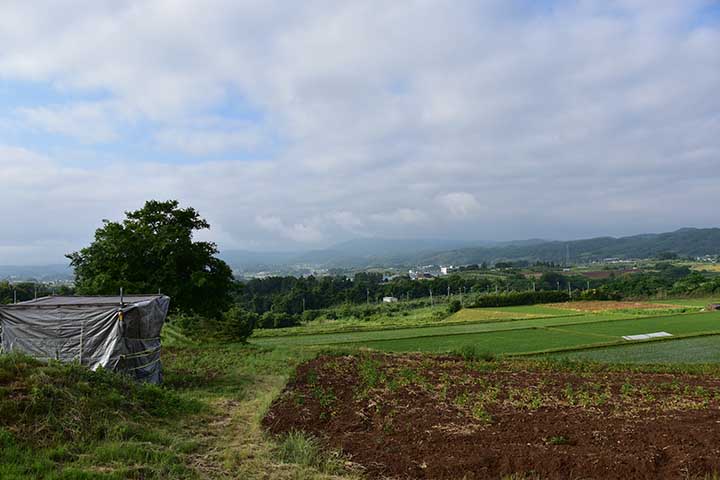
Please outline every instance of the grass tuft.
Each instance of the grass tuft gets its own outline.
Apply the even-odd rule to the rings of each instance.
[[[470,361],[481,361],[491,362],[496,360],[496,356],[494,353],[486,351],[481,349],[477,346],[472,344],[466,344],[455,350],[451,353],[460,356],[464,359]]]
[[[325,452],[317,439],[311,435],[300,431],[292,431],[284,437],[278,446],[278,457],[282,463],[295,464],[313,468],[329,474],[341,472],[343,464],[338,454],[329,453]]]

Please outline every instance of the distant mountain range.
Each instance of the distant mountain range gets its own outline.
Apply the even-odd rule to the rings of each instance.
[[[527,260],[531,261],[564,262],[568,255],[572,264],[608,258],[632,259],[654,257],[663,252],[671,252],[684,257],[720,254],[720,228],[685,228],[673,232],[654,234],[644,234],[619,238],[603,237],[569,241],[545,240],[537,239],[506,242],[481,242],[423,239],[358,239],[344,242],[327,249],[304,252],[283,252],[263,253],[233,250],[223,252],[221,256],[236,269],[250,271],[265,268],[303,264],[326,267],[345,267],[356,268],[422,265],[458,265],[488,262]]]
[[[720,254],[720,228],[685,228],[673,232],[654,234],[645,234],[618,238],[604,237],[567,241],[536,239],[506,242],[479,242],[443,239],[389,239],[369,238],[357,239],[340,243],[329,248],[309,251],[263,252],[240,250],[223,250],[220,256],[238,272],[279,271],[305,265],[315,268],[346,268],[359,269],[373,267],[409,267],[421,265],[460,265],[524,260],[563,263],[568,255],[571,263],[581,263],[609,258],[631,259],[656,257],[660,253],[671,252],[684,257]],[[69,280],[73,278],[72,270],[68,266],[59,264],[39,266],[0,266],[0,279],[49,281],[54,280]]]
[[[49,282],[47,281],[70,280],[74,279],[73,271],[68,265],[58,264],[50,265],[24,266],[16,266],[0,265],[0,280],[30,281]]]
[[[473,242],[439,239],[389,239],[368,238],[352,240],[337,244],[329,248],[309,251],[281,252],[259,252],[243,250],[228,250],[222,251],[220,256],[235,269],[255,271],[259,269],[296,265],[312,265],[330,267],[350,267],[357,268],[375,265],[385,265],[399,263],[403,263],[408,254],[417,255],[426,254],[430,255],[436,252],[469,247],[479,243]]]

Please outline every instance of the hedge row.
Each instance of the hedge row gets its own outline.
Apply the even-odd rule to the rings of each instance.
[[[567,291],[556,291],[537,291],[505,293],[493,295],[483,295],[472,297],[465,305],[476,308],[485,307],[498,307],[563,302],[569,301],[570,297]]]

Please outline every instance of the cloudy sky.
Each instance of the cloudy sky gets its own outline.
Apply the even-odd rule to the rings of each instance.
[[[175,198],[198,209],[214,226],[205,236],[223,247],[263,250],[315,248],[361,236],[483,239],[572,238],[669,230],[684,226],[717,226],[720,201],[720,2],[695,0],[640,0],[554,1],[512,0],[302,1],[271,0],[7,1],[0,8],[0,264],[63,262],[62,254],[87,244],[102,218],[121,219],[123,211],[140,207],[145,200]]]

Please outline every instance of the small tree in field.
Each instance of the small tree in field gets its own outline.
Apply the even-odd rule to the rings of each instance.
[[[260,317],[256,313],[245,310],[237,306],[233,306],[228,311],[223,314],[222,321],[222,327],[219,329],[224,340],[245,342],[252,332]]]
[[[159,290],[172,297],[172,304],[176,310],[217,317],[231,305],[230,293],[233,283],[232,271],[226,263],[215,256],[219,251],[214,243],[193,240],[194,233],[211,227],[193,208],[181,208],[176,200],[162,202],[149,201],[139,210],[126,213],[126,219],[121,222],[103,221],[104,225],[95,232],[95,239],[88,247],[67,255],[75,271],[77,292],[90,295],[117,294],[121,286],[129,293],[153,293]]]
[[[459,300],[455,299],[453,299],[453,300],[449,302],[447,309],[448,314],[453,314],[461,310],[462,308],[462,304]]]

